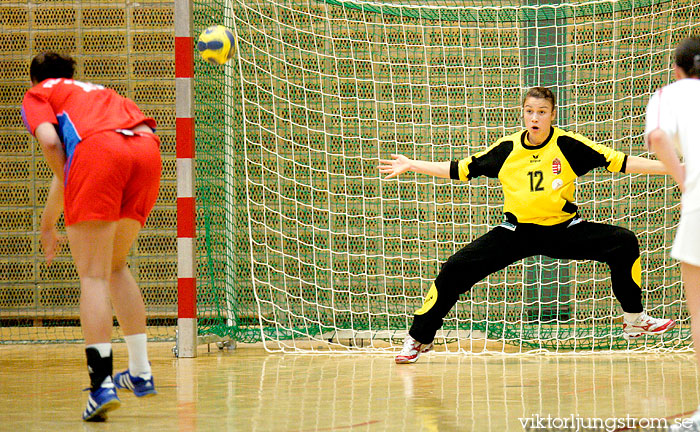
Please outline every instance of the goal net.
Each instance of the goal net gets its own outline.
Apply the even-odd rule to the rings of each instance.
[[[377,170],[378,160],[394,153],[429,161],[456,160],[474,153],[522,127],[520,106],[525,89],[535,85],[552,87],[558,99],[557,125],[629,154],[650,157],[643,145],[645,107],[654,90],[672,81],[673,48],[682,39],[700,30],[695,0],[576,1],[564,4],[472,1],[401,2],[244,0],[215,4],[203,1],[195,4],[195,30],[221,22],[235,34],[236,55],[224,68],[197,61],[195,76],[199,250],[199,333],[231,337],[242,342],[264,341],[269,350],[397,349],[440,266],[449,256],[502,221],[502,191],[496,181],[481,178],[463,183],[409,173],[384,181]],[[643,305],[651,315],[679,320],[678,328],[662,336],[626,341],[621,332],[622,311],[612,292],[606,264],[535,257],[520,261],[476,284],[447,316],[437,339],[453,351],[593,351],[617,349],[688,350],[690,335],[678,264],[668,256],[679,214],[679,193],[670,177],[614,174],[600,169],[579,179],[576,200],[585,219],[627,227],[638,235],[641,250]]]

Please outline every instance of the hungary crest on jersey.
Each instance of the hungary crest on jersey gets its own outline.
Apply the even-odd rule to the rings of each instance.
[[[555,158],[552,163],[552,171],[554,175],[557,175],[561,173],[562,172],[562,168],[560,159],[559,158]]]

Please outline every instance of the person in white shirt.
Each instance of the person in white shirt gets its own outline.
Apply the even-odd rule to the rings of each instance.
[[[700,363],[700,102],[700,37],[692,37],[684,40],[676,47],[674,68],[676,81],[658,90],[651,98],[647,107],[645,136],[648,147],[666,167],[677,183],[682,193],[680,219],[670,256],[681,261],[682,279],[691,320],[691,330],[698,362]],[[700,431],[700,407],[691,418],[677,421],[671,426],[670,431]],[[679,152],[683,159],[684,163],[680,162]]]

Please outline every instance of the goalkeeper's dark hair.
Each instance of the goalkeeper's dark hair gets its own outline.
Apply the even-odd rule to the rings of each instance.
[[[40,53],[33,58],[30,65],[30,77],[32,81],[38,83],[50,78],[64,78],[71,79],[74,75],[76,62],[69,56],[50,51]]]
[[[548,100],[552,105],[552,110],[554,110],[556,106],[556,98],[553,92],[549,88],[543,87],[533,87],[528,90],[523,98],[522,105],[524,105],[527,98],[531,97],[535,98],[544,99]]]
[[[689,77],[700,78],[700,37],[689,37],[680,42],[676,48],[675,53],[675,62],[685,73]]]

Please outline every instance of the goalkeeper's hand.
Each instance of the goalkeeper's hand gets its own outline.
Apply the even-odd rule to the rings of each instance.
[[[412,160],[402,155],[395,154],[391,154],[391,160],[381,159],[378,168],[380,173],[387,174],[384,178],[389,179],[397,176],[411,169],[411,164]]]

